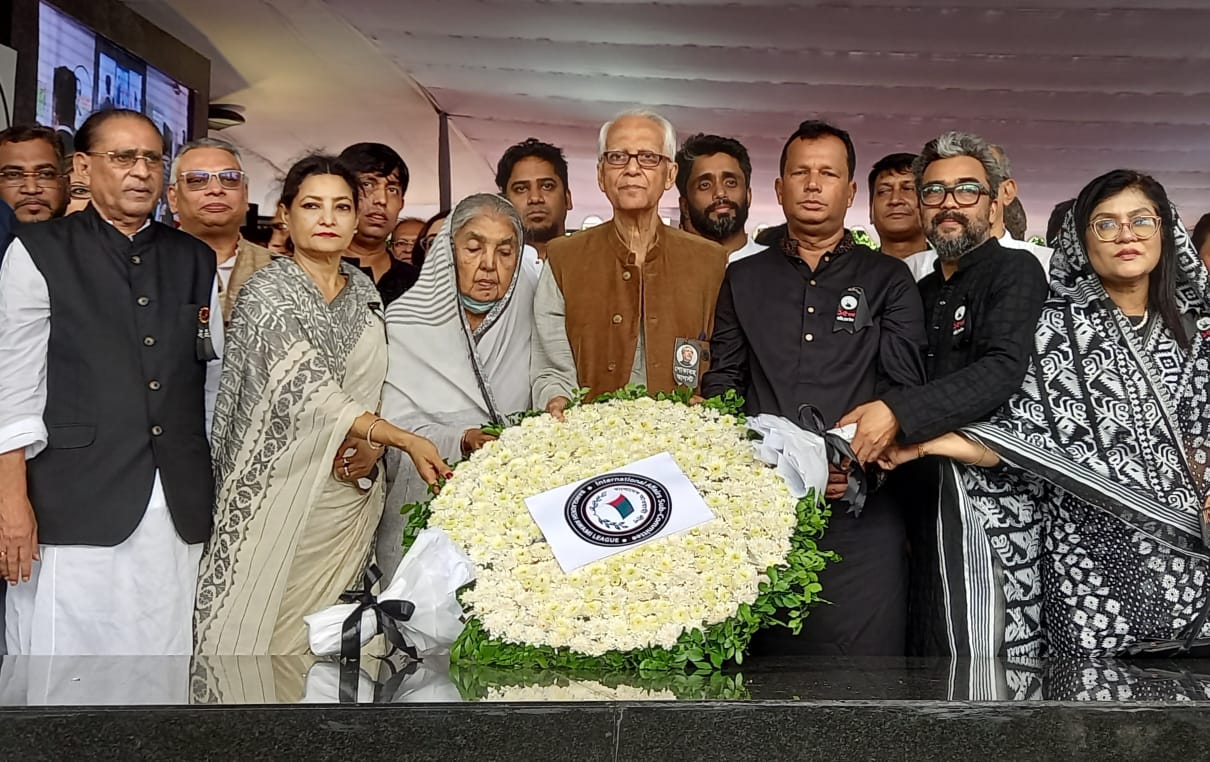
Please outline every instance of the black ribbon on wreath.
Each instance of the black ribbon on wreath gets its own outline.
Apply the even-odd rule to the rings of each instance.
[[[382,577],[381,569],[372,563],[363,572],[361,589],[347,591],[339,597],[341,602],[356,604],[356,608],[348,615],[342,624],[341,647],[339,659],[341,667],[339,698],[340,703],[358,703],[358,689],[362,672],[360,667],[363,615],[368,610],[374,611],[377,631],[382,633],[391,648],[384,659],[399,650],[413,660],[419,661],[418,652],[406,641],[400,625],[410,620],[416,608],[412,602],[404,600],[379,601],[372,591],[373,587]]]
[[[798,407],[799,426],[805,430],[821,437],[825,444],[826,457],[829,465],[847,473],[848,477],[845,495],[840,499],[849,505],[847,512],[856,517],[860,516],[869,490],[869,478],[856,457],[849,442],[837,434],[830,432],[819,409],[809,404],[803,404]]]
[[[413,660],[420,661],[417,652],[407,641],[400,625],[410,620],[415,610],[414,604],[406,600],[393,600],[379,601],[372,591],[373,586],[382,578],[381,570],[372,562],[363,573],[361,589],[348,591],[340,596],[340,602],[357,604],[355,609],[347,616],[342,625],[341,646],[339,659],[341,664],[340,703],[356,703],[358,698],[358,687],[361,673],[360,666],[363,615],[367,611],[374,611],[378,631],[382,633],[391,649],[384,659],[399,650]]]
[[[363,581],[361,590],[348,591],[340,596],[341,603],[353,603],[358,605],[343,621],[340,658],[342,662],[356,663],[360,660],[362,616],[368,610],[374,611],[378,629],[393,648],[407,653],[412,659],[418,659],[415,649],[407,643],[401,628],[402,624],[409,621],[415,610],[414,604],[406,600],[396,600],[378,601],[371,589],[383,576],[376,564],[371,563],[363,573]]]

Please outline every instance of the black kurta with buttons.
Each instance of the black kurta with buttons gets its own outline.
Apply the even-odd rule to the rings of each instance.
[[[711,368],[703,377],[702,392],[707,398],[733,388],[745,398],[747,412],[776,414],[798,422],[800,404],[815,405],[830,426],[853,408],[900,387],[922,384],[925,377],[921,354],[926,340],[920,296],[907,266],[899,260],[855,243],[848,232],[834,251],[823,256],[814,270],[797,256],[794,241],[778,244],[728,267],[718,300],[711,349]]]
[[[48,544],[117,545],[130,536],[143,518],[158,470],[177,533],[188,544],[209,539],[214,500],[214,487],[204,417],[204,389],[207,342],[204,337],[215,270],[213,250],[190,235],[154,222],[129,238],[107,223],[91,206],[76,215],[22,228],[18,235],[46,282],[50,300],[50,337],[47,353],[45,422],[48,434],[47,448],[27,464],[30,499],[38,522],[39,540]]]
[[[744,396],[749,413],[772,413],[798,422],[800,405],[815,405],[829,426],[853,408],[890,390],[924,382],[921,354],[925,340],[919,292],[907,266],[898,260],[857,244],[848,235],[812,269],[797,256],[797,244],[788,238],[729,267],[717,302],[711,369],[703,378],[703,395],[712,396],[733,388]],[[900,501],[891,483],[868,497],[863,514],[855,518],[844,504],[832,505],[832,516],[820,545],[839,553],[843,560],[826,568],[818,578],[831,605],[816,607],[798,637],[772,630],[760,632],[751,645],[754,654],[900,655],[904,652],[906,609],[906,545]]]
[[[1033,347],[1035,331],[1049,288],[1039,261],[1029,251],[1003,247],[994,237],[963,255],[958,261],[957,269],[948,280],[942,277],[939,260],[934,271],[918,284],[928,318],[927,385],[891,390],[883,398],[898,418],[904,442],[922,442],[987,417],[1020,388]]]

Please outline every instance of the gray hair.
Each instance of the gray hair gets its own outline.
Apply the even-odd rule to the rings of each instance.
[[[169,176],[169,184],[174,186],[178,181],[178,175],[181,161],[185,155],[194,150],[204,148],[213,148],[228,152],[235,158],[237,166],[242,170],[242,161],[240,152],[233,144],[217,138],[201,137],[186,143],[177,154],[172,163]]]
[[[675,157],[677,149],[677,140],[676,131],[670,121],[661,115],[649,109],[636,108],[624,111],[616,115],[610,120],[603,124],[599,132],[598,143],[598,159],[602,156],[606,149],[606,140],[609,132],[618,121],[627,118],[638,118],[647,119],[659,125],[663,132],[664,136],[661,153],[671,160]]]
[[[918,193],[923,187],[923,175],[929,164],[939,160],[966,156],[974,158],[981,163],[987,176],[991,200],[996,199],[1005,175],[1000,163],[990,145],[980,137],[969,133],[950,131],[927,143],[912,165],[913,173]]]
[[[488,193],[478,193],[467,197],[457,204],[444,224],[451,239],[464,227],[478,216],[489,215],[504,217],[512,224],[519,248],[524,245],[524,229],[520,214],[510,202],[499,195]]]

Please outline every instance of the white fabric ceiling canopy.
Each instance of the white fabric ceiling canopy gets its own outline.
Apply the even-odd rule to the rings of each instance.
[[[496,159],[511,144],[531,136],[562,146],[568,156],[575,204],[569,223],[609,212],[595,181],[596,129],[617,111],[636,104],[656,109],[672,120],[683,138],[698,130],[737,137],[752,153],[754,202],[750,226],[782,220],[772,189],[783,139],[805,118],[825,118],[850,131],[857,146],[859,193],[848,222],[867,224],[866,171],[877,158],[895,151],[918,151],[925,141],[948,129],[970,130],[1006,147],[1035,233],[1043,230],[1050,208],[1100,172],[1124,165],[1153,173],[1164,183],[1190,224],[1210,207],[1210,51],[1204,41],[1210,18],[1208,0],[1032,0],[1039,8],[1005,8],[977,0],[862,0],[858,3],[719,0],[642,2],[623,0],[161,0],[127,0],[136,10],[216,59],[212,99],[246,105],[248,124],[223,133],[265,159],[254,171],[255,191],[270,197],[269,178],[309,145],[337,149],[356,140],[380,140],[398,148],[414,171],[408,206],[425,212],[436,206],[436,120],[426,91],[454,124],[454,196],[491,188]],[[675,189],[664,198],[665,214],[676,217]]]

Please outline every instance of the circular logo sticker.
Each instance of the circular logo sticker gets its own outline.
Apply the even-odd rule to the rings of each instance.
[[[858,301],[855,296],[846,295],[842,297],[840,304],[842,308],[849,311],[855,310],[858,305]]]
[[[565,519],[573,532],[584,541],[598,546],[613,547],[640,543],[657,535],[668,523],[671,513],[671,497],[666,487],[654,479],[641,475],[629,473],[612,473],[590,479],[574,491],[565,503]]]
[[[955,310],[954,315],[954,321],[960,321],[964,319],[966,312],[965,305],[961,305]]]

